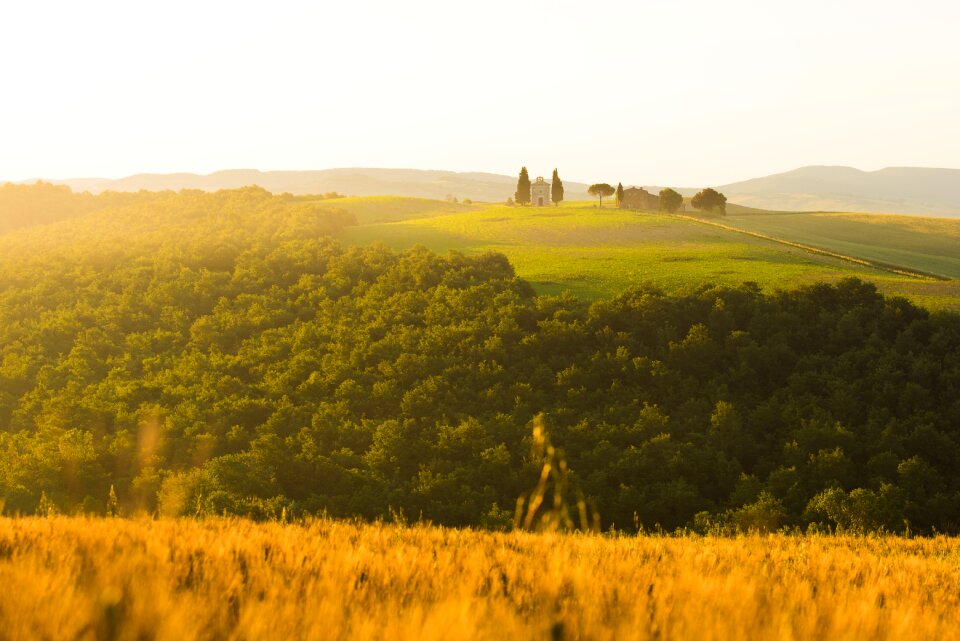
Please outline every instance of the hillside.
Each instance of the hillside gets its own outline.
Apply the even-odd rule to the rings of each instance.
[[[902,295],[928,307],[960,308],[960,281],[937,282],[909,277],[806,252],[796,248],[657,213],[642,213],[606,208],[598,210],[592,202],[582,202],[544,209],[480,205],[447,215],[437,215],[432,207],[420,216],[414,207],[406,208],[406,219],[384,224],[367,224],[345,228],[339,236],[344,242],[361,245],[380,241],[397,250],[423,245],[437,251],[457,250],[472,253],[495,251],[507,256],[519,274],[542,293],[560,293],[566,289],[586,299],[611,297],[638,283],[650,283],[671,292],[682,292],[705,282],[735,286],[750,280],[768,291],[822,281],[834,282],[851,275],[873,281],[884,293]],[[818,238],[807,239],[840,251],[857,249],[878,260],[904,259],[904,266],[936,272],[952,259],[936,257],[952,250],[939,228],[925,232],[919,227],[913,235],[885,235],[882,227],[873,226],[872,232],[859,239],[859,247],[835,246]],[[779,214],[758,215],[756,210],[733,208],[739,213],[723,219],[725,223],[746,228],[769,221],[795,220]],[[789,239],[802,242],[799,223],[782,232]],[[911,222],[912,218],[892,216],[883,220]],[[954,225],[953,221],[941,220],[942,225]]]
[[[849,213],[782,213],[758,215],[743,212],[729,215],[722,221],[735,227],[850,255],[941,275],[955,280],[960,278],[960,220],[952,219],[901,215]]]
[[[903,167],[867,172],[848,167],[810,166],[783,173],[718,186],[731,203],[761,210],[796,211],[839,211],[901,213],[936,216],[960,216],[960,169]],[[499,203],[515,193],[516,177],[489,173],[402,169],[340,168],[314,171],[261,171],[250,169],[225,170],[206,175],[185,173],[165,174],[140,174],[118,179],[82,178],[45,181],[70,186],[73,190],[97,193],[106,190],[122,191],[200,189],[208,191],[258,185],[274,193],[317,194],[336,192],[357,196],[403,196],[444,200],[449,197]],[[587,184],[564,180],[567,200],[588,200]],[[676,188],[685,196],[692,196],[699,188]],[[660,187],[647,186],[654,194]],[[615,185],[618,177],[608,177]],[[635,183],[624,179],[624,185]]]
[[[960,316],[926,311],[850,276],[864,276],[894,291],[926,283],[675,217],[572,205],[539,210],[384,198],[317,200],[248,189],[133,194],[130,202],[62,221],[9,232],[0,238],[0,502],[7,513],[140,513],[186,516],[243,515],[261,519],[323,515],[374,520],[400,513],[450,526],[510,527],[517,501],[534,487],[543,470],[555,470],[538,496],[581,503],[604,529],[734,528],[749,525],[960,532],[960,441],[955,430],[960,421]],[[370,242],[379,238],[413,247],[398,252]],[[392,217],[403,222],[358,224]],[[466,253],[447,252],[453,242]]]
[[[765,209],[800,211],[839,211],[901,213],[940,216],[960,216],[960,169],[898,167],[869,172],[847,167],[810,166],[779,174],[724,185],[718,188],[731,200],[743,205]]]
[[[206,175],[185,173],[167,174],[140,174],[118,179],[85,178],[47,181],[56,184],[65,184],[75,190],[96,193],[107,190],[119,191],[200,189],[207,191],[238,188],[249,185],[258,185],[274,193],[313,194],[337,192],[354,196],[403,196],[443,200],[449,197],[501,203],[514,194],[517,178],[489,173],[404,169],[366,168],[340,168],[335,169],[308,171],[260,171],[252,169],[225,170]],[[567,199],[589,198],[586,184],[564,181]]]

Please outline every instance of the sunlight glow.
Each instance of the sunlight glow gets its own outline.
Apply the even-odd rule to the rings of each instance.
[[[731,1],[554,2],[344,1],[315,3],[55,1],[8,2],[0,15],[0,57],[4,62],[0,116],[0,180],[89,176],[117,177],[138,172],[209,172],[225,168],[310,169],[350,166],[414,167],[514,174],[522,163],[546,172],[557,165],[570,180],[681,185],[718,184],[813,164],[846,164],[870,170],[893,165],[960,166],[960,84],[954,80],[960,61],[954,30],[960,18],[957,2],[922,0],[909,4],[857,0],[797,2]]]

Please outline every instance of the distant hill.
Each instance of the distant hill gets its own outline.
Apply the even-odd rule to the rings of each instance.
[[[900,213],[960,218],[960,169],[943,169],[908,167],[890,168],[869,172],[843,166],[810,166],[779,174],[718,186],[731,203],[762,210],[789,211],[835,211]],[[517,177],[488,173],[429,170],[369,168],[341,168],[337,169],[300,171],[260,171],[252,169],[233,169],[202,175],[187,173],[159,174],[139,174],[118,179],[84,178],[45,181],[69,186],[77,192],[201,189],[205,192],[257,184],[274,193],[313,194],[336,192],[354,196],[377,196],[384,195],[440,199],[452,198],[499,203],[513,195]],[[564,181],[566,200],[588,200],[587,184]],[[698,188],[674,187],[685,196],[692,196]],[[653,194],[661,187],[646,186]]]
[[[718,187],[731,201],[747,206],[764,209],[803,211],[842,211],[900,213],[955,217],[960,217],[960,169],[896,167],[867,172],[850,167],[834,166],[810,166],[787,172],[725,185]]]
[[[440,199],[455,197],[460,200],[467,198],[478,201],[501,202],[512,196],[516,186],[516,177],[478,172],[459,172],[431,170],[365,168],[343,168],[339,169],[300,171],[260,171],[252,169],[225,170],[206,175],[187,173],[161,174],[139,174],[119,179],[85,178],[61,180],[43,180],[56,184],[66,184],[76,191],[87,191],[97,193],[108,190],[119,191],[200,189],[206,191],[236,188],[249,185],[258,185],[274,193],[311,194],[334,191],[353,196],[369,196],[386,195]],[[567,200],[588,199],[587,184],[564,181]]]

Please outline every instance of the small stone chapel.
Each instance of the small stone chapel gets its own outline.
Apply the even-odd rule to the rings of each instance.
[[[551,203],[551,183],[545,181],[544,177],[537,177],[535,181],[531,185],[531,204],[538,207],[549,206]]]

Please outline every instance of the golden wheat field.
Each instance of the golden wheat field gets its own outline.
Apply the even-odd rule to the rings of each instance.
[[[259,524],[241,520],[123,520],[54,517],[0,519],[0,639],[6,640],[379,639],[387,640],[528,639],[960,639],[960,543],[950,538],[919,539],[760,535],[725,538],[488,533],[423,526],[366,525],[324,520],[299,525]]]

